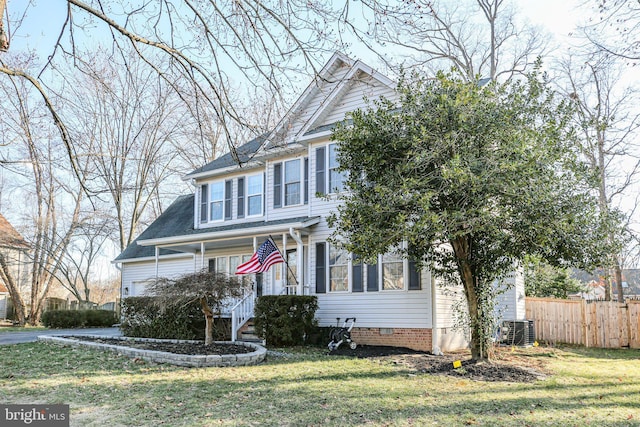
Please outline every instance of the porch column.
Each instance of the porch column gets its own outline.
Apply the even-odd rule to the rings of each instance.
[[[205,246],[204,242],[201,242],[200,244],[201,258],[201,270],[204,270],[205,268]]]
[[[289,271],[287,255],[287,234],[283,232],[282,237],[282,255],[286,262],[278,265],[281,269],[281,288],[280,293],[285,292],[287,295],[289,291],[288,284],[288,273]]]
[[[303,243],[300,232],[290,227],[289,233],[295,241],[297,245],[296,273],[297,287],[296,294],[300,295],[304,295],[303,276],[304,267],[303,252]]]

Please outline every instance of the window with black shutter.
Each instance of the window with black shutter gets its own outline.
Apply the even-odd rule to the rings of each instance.
[[[309,161],[308,157],[305,157],[304,160],[304,204],[308,204],[309,194]]]
[[[225,183],[225,199],[224,208],[225,216],[225,220],[228,220],[232,218],[232,180],[226,180]]]
[[[204,183],[201,187],[200,196],[200,222],[203,223],[207,222],[208,218],[207,212],[208,204],[208,185]]]
[[[245,200],[245,195],[244,193],[245,189],[244,178],[238,178],[237,181],[237,218],[244,218]]]
[[[361,260],[360,260],[354,255],[352,259],[352,292],[364,292],[363,269],[363,264]]]
[[[408,290],[420,290],[421,288],[420,271],[417,267],[416,262],[412,260],[408,260],[409,276],[409,285]]]
[[[282,208],[282,163],[274,164],[273,192],[273,208]]]
[[[379,290],[378,277],[378,263],[371,265],[367,265],[367,292],[376,292]]]
[[[316,149],[316,193],[322,194],[326,194],[325,183],[326,179],[325,156],[325,147],[320,147]]]
[[[326,293],[326,260],[325,256],[326,252],[326,243],[322,242],[316,244],[316,293]]]

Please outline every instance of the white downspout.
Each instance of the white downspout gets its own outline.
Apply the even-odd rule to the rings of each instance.
[[[296,277],[298,285],[296,294],[303,295],[304,291],[302,280],[303,266],[303,242],[299,231],[295,230],[291,227],[289,230],[289,234],[290,234],[297,244],[297,252]]]
[[[437,318],[437,301],[436,282],[430,269],[429,274],[431,287],[432,329],[432,353],[435,355],[443,355],[443,354],[439,346],[439,332]]]
[[[200,246],[201,254],[201,270],[204,270],[205,268],[205,246],[204,242],[201,242]]]

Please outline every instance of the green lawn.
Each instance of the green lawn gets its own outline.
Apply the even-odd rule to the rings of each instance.
[[[158,425],[183,426],[247,425],[266,426],[344,426],[353,425],[432,426],[482,425],[489,426],[613,426],[640,425],[640,350],[598,350],[577,348],[517,350],[517,355],[534,363],[543,362],[550,374],[547,379],[528,384],[479,382],[465,379],[409,372],[406,367],[392,363],[325,356],[322,350],[285,350],[289,355],[270,358],[268,362],[255,367],[194,369],[152,364],[109,353],[37,343],[0,347],[0,403],[66,403],[71,405],[71,424],[79,426],[135,426]]]

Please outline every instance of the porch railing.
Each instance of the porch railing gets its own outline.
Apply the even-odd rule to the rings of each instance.
[[[237,341],[238,333],[239,329],[250,319],[254,316],[255,294],[251,292],[244,297],[232,308],[231,313],[232,324],[231,327],[232,341]]]

